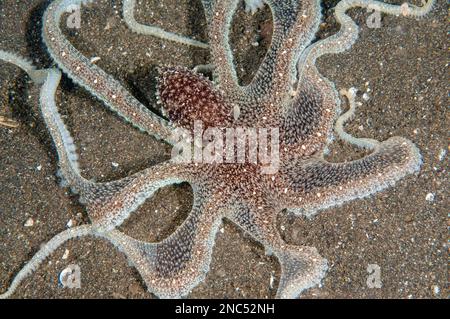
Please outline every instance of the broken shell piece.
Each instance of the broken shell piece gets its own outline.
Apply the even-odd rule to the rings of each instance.
[[[63,260],[67,259],[69,255],[69,250],[67,249],[65,249],[65,251],[62,257]]]
[[[25,227],[32,227],[34,224],[34,220],[32,218],[28,218],[24,224]]]
[[[59,275],[59,282],[63,287],[68,288],[81,288],[81,271],[79,266],[74,264],[71,264],[63,270],[61,272]]]
[[[0,116],[0,125],[3,126],[10,128],[15,128],[19,126],[19,123],[13,120],[14,119],[7,118],[3,116]]]
[[[100,60],[102,58],[98,57],[92,57],[90,60],[91,63],[93,64]]]
[[[432,193],[428,193],[425,198],[426,200],[430,202],[434,201],[435,195]]]
[[[71,219],[67,222],[66,227],[69,228],[70,228],[74,226],[74,223],[73,219]]]

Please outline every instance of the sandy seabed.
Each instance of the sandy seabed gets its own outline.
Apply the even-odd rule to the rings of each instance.
[[[368,28],[365,22],[367,15],[363,10],[352,10],[351,15],[361,27],[359,41],[346,53],[321,57],[318,62],[319,70],[340,88],[357,87],[360,91],[358,98],[362,104],[355,119],[347,125],[348,131],[356,135],[384,140],[392,136],[401,136],[411,139],[420,149],[424,162],[419,174],[406,177],[392,187],[369,198],[353,201],[342,206],[324,211],[311,220],[280,214],[280,231],[287,242],[314,246],[329,262],[329,270],[321,285],[302,293],[303,298],[447,298],[447,269],[448,157],[447,42],[447,6],[440,0],[429,16],[419,20],[383,15],[381,28]],[[55,152],[37,107],[38,92],[19,69],[2,63],[0,70],[0,115],[12,118],[20,125],[16,128],[0,127],[0,292],[5,290],[13,277],[42,244],[64,229],[70,220],[74,225],[87,222],[83,208],[68,190],[59,187],[55,175],[57,165]],[[156,65],[180,65],[188,67],[210,62],[208,52],[132,33],[121,19],[121,1],[103,1],[83,9],[81,29],[65,31],[72,44],[88,57],[100,57],[98,65],[119,80],[145,105],[154,105]],[[170,148],[134,129],[107,110],[85,90],[64,79],[57,95],[60,110],[78,146],[82,173],[85,177],[99,181],[121,178],[169,158]],[[87,238],[66,243],[61,247],[21,284],[13,297],[24,298],[151,298],[137,272],[127,264],[126,257],[103,240]],[[217,236],[210,271],[205,281],[192,291],[189,298],[274,298],[280,266],[275,258],[265,256],[264,249],[226,220]],[[0,5],[0,48],[31,58],[37,66],[50,66],[51,61],[40,40],[41,16],[49,2],[40,0],[1,0]],[[193,197],[188,185],[165,187],[142,206],[119,229],[145,241],[159,241],[169,235],[186,218]],[[264,9],[253,16],[244,14],[242,3],[233,26],[231,41],[235,50],[238,73],[243,82],[249,81],[269,42],[270,12]],[[137,18],[139,22],[159,25],[170,31],[193,36],[206,42],[205,22],[199,2],[186,0],[138,1]],[[58,285],[58,274],[71,262],[80,265],[82,285],[80,289],[66,289]],[[351,146],[336,142],[331,147],[330,160],[348,160],[360,156]],[[335,2],[324,3],[326,17],[318,35],[324,37],[336,32],[337,27],[329,9]],[[367,285],[369,264],[380,265],[382,287],[370,289]],[[31,218],[33,227],[24,226]]]

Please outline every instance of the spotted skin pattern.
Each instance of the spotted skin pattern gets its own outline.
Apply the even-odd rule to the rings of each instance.
[[[232,221],[264,246],[267,252],[275,255],[281,264],[281,274],[277,294],[277,298],[296,298],[306,289],[319,284],[327,269],[327,262],[314,247],[296,246],[285,243],[277,230],[276,220],[279,213],[287,210],[299,215],[312,216],[319,211],[354,199],[366,197],[391,185],[404,176],[419,171],[422,156],[412,142],[398,136],[381,142],[353,137],[343,131],[343,124],[355,113],[354,95],[351,90],[344,92],[349,101],[350,109],[338,118],[340,98],[332,83],[321,75],[314,66],[316,59],[323,54],[338,53],[350,48],[357,38],[359,27],[344,13],[351,8],[372,6],[384,13],[420,17],[431,11],[433,1],[428,1],[423,7],[390,5],[370,0],[342,0],[335,9],[336,18],[342,27],[334,36],[312,43],[321,19],[321,8],[318,0],[286,0],[246,1],[248,10],[252,12],[267,4],[273,15],[273,33],[271,45],[252,81],[246,86],[239,85],[228,38],[233,15],[238,6],[239,0],[202,0],[208,25],[209,44],[198,43],[151,26],[146,28],[134,20],[132,10],[136,4],[134,0],[124,0],[124,19],[133,31],[210,49],[214,69],[212,81],[200,74],[182,67],[165,67],[160,69],[157,97],[166,119],[151,112],[135,98],[116,80],[91,62],[69,43],[58,26],[67,6],[85,4],[89,0],[56,0],[49,5],[43,17],[43,41],[57,65],[68,77],[102,101],[113,111],[139,129],[174,145],[173,132],[178,128],[192,130],[195,121],[202,121],[205,127],[236,128],[279,128],[279,169],[269,174],[261,173],[261,163],[178,163],[172,159],[120,180],[103,183],[90,182],[81,176],[78,165],[75,145],[57,110],[55,96],[61,76],[58,69],[36,70],[29,62],[9,53],[0,50],[0,59],[14,64],[26,71],[36,84],[41,86],[40,109],[57,150],[60,182],[79,195],[80,202],[85,205],[91,224],[71,228],[57,235],[39,250],[15,277],[2,297],[10,297],[23,279],[36,269],[42,261],[67,240],[83,236],[96,236],[109,241],[124,253],[140,274],[149,291],[162,298],[177,298],[185,296],[204,279],[209,269],[215,236],[224,218]],[[190,183],[194,194],[192,209],[187,218],[172,235],[157,244],[137,240],[116,229],[126,218],[161,187],[182,182]],[[343,163],[329,163],[324,158],[324,153],[331,139],[336,121],[335,133],[341,140],[371,150],[369,156]]]

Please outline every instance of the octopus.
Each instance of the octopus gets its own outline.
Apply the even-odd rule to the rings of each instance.
[[[344,124],[355,114],[355,89],[342,90],[340,95],[332,82],[320,74],[315,65],[316,59],[323,55],[340,53],[350,48],[358,38],[358,26],[346,13],[351,7],[370,8],[383,13],[418,18],[431,11],[434,1],[429,0],[420,7],[408,4],[398,6],[370,0],[341,0],[335,8],[335,17],[340,26],[338,33],[323,39],[314,39],[321,20],[321,8],[319,0],[246,0],[247,10],[253,12],[266,5],[270,8],[273,20],[273,32],[269,48],[250,83],[242,86],[239,82],[229,41],[230,29],[239,0],[202,0],[208,27],[208,44],[152,26],[138,23],[134,17],[136,2],[132,0],[123,0],[123,20],[135,32],[210,50],[212,64],[200,66],[193,70],[183,67],[161,67],[159,71],[157,99],[163,109],[163,116],[159,116],[141,103],[116,80],[79,52],[66,38],[60,28],[61,19],[70,6],[79,6],[92,1],[80,0],[56,0],[50,3],[43,16],[42,39],[57,68],[37,69],[28,61],[12,53],[0,50],[0,59],[22,68],[40,89],[39,103],[40,111],[54,143],[58,158],[58,176],[63,187],[70,187],[85,207],[90,223],[66,229],[46,242],[15,276],[1,298],[10,297],[23,280],[31,273],[56,249],[68,240],[85,236],[94,236],[107,240],[123,253],[140,274],[149,292],[161,298],[180,298],[188,295],[192,289],[204,280],[209,270],[215,237],[224,218],[241,228],[278,259],[281,271],[276,298],[297,298],[304,290],[320,284],[327,271],[327,262],[314,247],[290,245],[283,240],[277,227],[276,217],[282,212],[311,217],[320,211],[356,199],[366,197],[393,185],[396,181],[421,169],[421,156],[419,150],[410,140],[395,136],[384,141],[355,137],[344,131]],[[138,129],[171,145],[177,150],[173,158],[121,179],[99,183],[84,178],[80,172],[76,147],[70,133],[58,111],[55,99],[62,73],[94,96],[115,113]],[[159,242],[144,242],[125,234],[117,229],[133,212],[160,188],[177,183],[189,183],[193,191],[192,209],[187,218],[171,235]],[[199,140],[208,142],[202,153],[213,152],[212,160],[206,161],[202,157],[189,161],[180,160],[179,137],[194,131],[199,122],[205,130]],[[245,154],[257,151],[250,144],[250,132],[261,132],[272,129],[270,152],[277,155],[272,169],[258,156],[250,160],[233,160],[243,148]],[[324,157],[334,136],[346,142],[370,152],[365,157],[342,163],[329,162]],[[241,132],[229,138],[227,142],[243,142],[241,149],[229,148],[227,155],[222,147],[223,135],[207,134],[208,130],[214,133]],[[202,68],[213,69],[213,81],[200,73]],[[348,102],[348,110],[341,113],[341,100],[344,96]],[[258,145],[259,156],[270,149]]]

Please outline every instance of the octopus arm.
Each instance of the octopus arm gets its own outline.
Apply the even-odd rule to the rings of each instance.
[[[318,81],[317,74],[310,74],[309,77],[304,79],[298,86],[292,99],[287,103],[285,108],[281,112],[281,123],[280,127],[281,135],[282,147],[287,149],[292,154],[296,154],[299,156],[308,156],[320,151],[330,142],[332,135],[333,123],[336,117],[336,112],[340,106],[340,102],[339,97],[332,83],[326,80]]]
[[[261,243],[265,248],[267,253],[273,254],[277,257],[281,267],[281,275],[277,291],[276,298],[288,299],[297,298],[304,290],[312,287],[320,283],[328,268],[326,259],[322,258],[314,247],[292,245],[285,242],[280,235],[276,225],[277,210],[268,205],[261,204],[243,207],[232,214],[229,218],[257,241]]]
[[[124,20],[128,26],[132,31],[140,34],[153,36],[158,37],[162,39],[179,43],[186,45],[198,47],[204,49],[208,49],[208,44],[181,35],[166,31],[160,28],[153,25],[146,25],[138,23],[134,17],[134,13],[136,4],[136,0],[123,0],[123,16]]]
[[[146,132],[151,135],[171,143],[172,129],[169,123],[149,110],[143,105],[133,96],[115,79],[100,68],[92,63],[74,47],[70,43],[63,34],[59,26],[61,17],[70,5],[77,5],[87,2],[80,0],[58,0],[51,3],[44,14],[43,23],[43,39],[51,56],[60,68],[76,83],[80,85],[102,101],[107,106],[126,120],[141,130]]]
[[[280,169],[280,181],[277,186],[281,195],[280,200],[282,206],[295,213],[310,216],[323,209],[341,204],[351,200],[368,196],[391,186],[397,181],[407,175],[418,171],[422,162],[420,153],[416,146],[409,140],[399,137],[393,137],[376,145],[372,153],[360,159],[342,163],[333,163],[320,159],[302,159],[291,161]]]
[[[266,2],[271,10],[273,18],[273,32],[271,44],[260,66],[251,82],[247,88],[247,94],[249,94],[255,99],[267,98],[276,106],[290,91],[295,80],[296,72],[296,63],[300,54],[313,39],[315,31],[319,24],[321,15],[320,4],[318,0],[296,1],[273,1],[271,0]]]
[[[203,281],[209,269],[215,237],[222,221],[220,213],[221,209],[218,204],[220,200],[213,198],[207,200],[198,192],[194,192],[194,203],[191,211],[184,223],[171,235],[159,243],[148,243],[134,239],[116,230],[97,234],[107,239],[126,255],[131,264],[135,266],[142,277],[149,291],[161,298],[180,298],[187,295],[196,286]]]
[[[166,186],[181,183],[187,180],[187,175],[183,175],[183,171],[182,166],[175,165],[170,162],[165,162],[146,169],[128,177],[119,180],[103,183],[90,183],[85,185],[79,190],[80,202],[85,205],[91,222],[103,230],[109,230],[120,225],[133,212],[148,199],[159,189]]]
[[[204,5],[209,25],[209,36],[212,59],[215,63],[214,73],[221,88],[229,96],[235,99],[240,99],[244,98],[245,92],[243,88],[239,86],[231,49],[229,41],[229,37],[233,15],[236,10],[239,1],[235,0],[224,0],[222,1],[204,1]]]
[[[105,183],[94,183],[82,177],[79,168],[75,144],[57,109],[55,99],[55,93],[62,74],[56,69],[45,70],[47,77],[41,89],[40,96],[40,108],[45,122],[53,139],[58,155],[58,161],[59,169],[58,174],[61,179],[61,185],[70,187],[72,191],[79,194],[81,203],[86,204],[90,220],[99,227],[109,229],[120,224],[135,210],[158,189],[166,185],[183,182],[183,176],[188,177],[188,175],[183,175],[183,166],[177,165],[169,161],[154,166],[128,177],[118,180]]]

